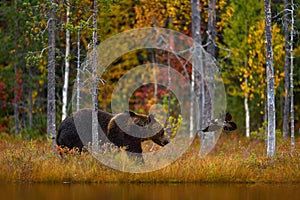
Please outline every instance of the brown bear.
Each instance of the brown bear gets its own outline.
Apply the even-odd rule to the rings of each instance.
[[[147,115],[138,114],[132,111],[125,111],[121,113],[113,115],[113,114],[100,110],[98,110],[98,118],[99,128],[98,126],[99,139],[101,143],[110,142],[119,147],[124,147],[126,151],[141,154],[142,152],[141,142],[147,140],[151,140],[160,146],[164,146],[169,143],[169,139],[165,134],[162,126],[151,113],[148,117]],[[74,113],[63,121],[59,126],[56,138],[57,145],[63,147],[68,147],[69,149],[76,148],[80,151],[92,141],[92,109],[83,109]]]
[[[88,144],[92,139],[92,109],[82,109],[69,116],[59,125],[58,130],[56,137],[56,141],[57,145],[63,148],[66,147],[70,149],[76,148],[77,150],[82,151],[83,147],[88,145]],[[113,114],[98,110],[98,121],[101,128],[98,132],[102,129],[106,134],[109,121],[113,118]],[[78,130],[80,134],[79,137]],[[75,124],[76,121],[76,126]],[[99,138],[102,139],[104,138]]]

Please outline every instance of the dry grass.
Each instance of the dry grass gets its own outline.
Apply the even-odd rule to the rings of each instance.
[[[197,138],[188,151],[179,159],[172,164],[160,170],[147,173],[127,173],[114,170],[101,164],[90,155],[86,153],[80,155],[72,151],[65,154],[63,159],[52,151],[49,144],[42,140],[36,140],[30,141],[17,139],[9,137],[1,138],[0,143],[0,181],[9,182],[66,182],[95,183],[114,182],[119,183],[124,182],[129,183],[133,182],[140,183],[171,183],[192,182],[211,183],[215,182],[246,183],[263,183],[283,183],[300,182],[300,141],[297,137],[296,144],[296,148],[292,152],[290,149],[289,141],[277,141],[277,155],[272,159],[267,158],[265,143],[262,139],[249,139],[232,134],[233,135],[222,135],[213,151],[207,157],[200,159],[198,155],[199,151],[199,141]]]

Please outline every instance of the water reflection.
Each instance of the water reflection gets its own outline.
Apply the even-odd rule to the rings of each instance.
[[[250,199],[299,199],[300,185],[288,184],[279,185],[269,184],[255,184],[251,185],[243,184],[175,184],[171,185],[161,184],[0,184],[0,199],[27,200],[47,200],[70,199],[77,199],[94,200],[92,199],[117,200],[129,199],[132,200],[146,200],[150,199],[161,200],[169,200],[203,199],[207,200],[212,199],[217,199],[228,200],[241,199],[245,200]]]

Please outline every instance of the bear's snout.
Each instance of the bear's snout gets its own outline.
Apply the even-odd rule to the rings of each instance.
[[[165,133],[163,129],[161,131],[152,138],[152,141],[161,146],[163,146],[167,145],[170,141],[169,142],[169,138],[166,134],[165,136]]]
[[[162,141],[162,145],[160,146],[164,146],[168,144],[169,143],[169,139],[167,137],[166,139]]]

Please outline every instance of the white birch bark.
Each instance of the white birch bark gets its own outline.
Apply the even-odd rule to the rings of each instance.
[[[93,153],[97,154],[98,152],[98,103],[98,99],[97,88],[98,84],[97,71],[98,66],[97,49],[97,22],[98,8],[97,4],[97,0],[94,0],[93,11],[93,28],[92,49],[92,99],[92,105],[93,103],[92,112],[92,145]]]
[[[195,71],[194,67],[192,67],[191,84],[191,86],[190,91],[191,89],[190,96],[190,138],[192,138],[194,134],[194,106],[195,108],[194,102],[195,94],[194,96],[195,80]]]
[[[80,36],[81,26],[78,30],[77,35],[77,68],[76,85],[76,110],[77,112],[80,108],[80,51],[81,53],[80,44]]]
[[[245,113],[246,129],[246,137],[250,137],[250,115],[248,101],[248,96],[249,95],[245,94],[244,105],[245,109]],[[246,82],[246,86],[247,84],[247,78],[245,80]]]
[[[52,138],[56,135],[56,115],[55,94],[55,63],[56,65],[55,58],[55,25],[56,27],[55,18],[55,8],[51,8],[49,13],[48,38],[48,69],[48,73],[47,94],[47,138],[52,140],[52,147],[54,150],[56,144],[55,139]],[[55,6],[53,1],[50,1],[51,5],[51,6]]]
[[[209,0],[208,3],[208,24],[209,44],[207,47],[207,52],[211,54],[213,58],[214,56],[215,58],[215,48],[216,30],[216,0]]]
[[[274,83],[274,73],[273,60],[272,39],[272,28],[271,3],[270,5],[271,0],[264,0],[265,25],[266,48],[266,62],[267,92],[268,114],[268,132],[267,149],[267,153],[268,157],[274,157],[275,153],[276,141],[276,136],[275,131],[276,127],[275,114],[275,104]]]
[[[66,0],[67,9],[66,18],[66,42],[65,61],[65,66],[64,79],[64,83],[62,93],[62,99],[63,97],[62,106],[62,120],[64,120],[66,118],[67,114],[66,107],[67,109],[67,99],[68,91],[69,73],[69,65],[70,47],[70,31],[68,28],[69,21],[70,9],[69,0]]]
[[[294,95],[293,91],[294,87],[293,80],[293,72],[294,68],[293,63],[293,51],[294,33],[294,12],[295,6],[293,0],[291,0],[291,21],[290,40],[290,102],[290,112],[291,130],[291,145],[292,149],[293,149],[295,145],[294,120]]]
[[[289,131],[288,127],[289,119],[289,61],[290,57],[289,53],[290,49],[289,44],[289,35],[288,16],[289,13],[288,8],[288,0],[284,0],[284,18],[283,16],[284,21],[284,25],[285,45],[285,53],[284,72],[284,90],[285,94],[284,101],[283,122],[283,129],[282,127],[283,137],[285,139],[287,139],[289,134],[288,131]]]
[[[204,100],[204,90],[203,73],[202,54],[201,43],[200,24],[201,20],[200,11],[200,5],[199,0],[191,0],[192,20],[192,35],[194,42],[193,57],[192,62],[193,66],[192,75],[192,86],[191,86],[194,92],[196,92],[197,106],[197,131],[201,131],[202,129],[202,124],[204,105],[205,101]],[[191,114],[192,116],[193,114],[194,110]],[[193,121],[189,122],[193,124]],[[193,105],[193,111],[194,109],[194,105]],[[194,85],[193,87],[193,83],[194,81]],[[191,110],[192,112],[192,107]]]
[[[214,112],[214,100],[215,96],[214,79],[214,74],[212,74],[208,73],[209,69],[204,68],[206,78],[205,103],[205,107],[203,115],[205,124],[206,127],[208,125],[207,122],[212,120]],[[208,37],[208,41],[207,52],[212,56],[212,60],[215,60],[215,50],[216,30],[216,0],[209,0],[208,3]]]
[[[154,93],[155,101],[157,101],[157,91],[158,87],[157,82],[156,71],[156,55],[154,51],[152,53],[152,63],[155,63],[153,66],[153,72],[154,88]]]

